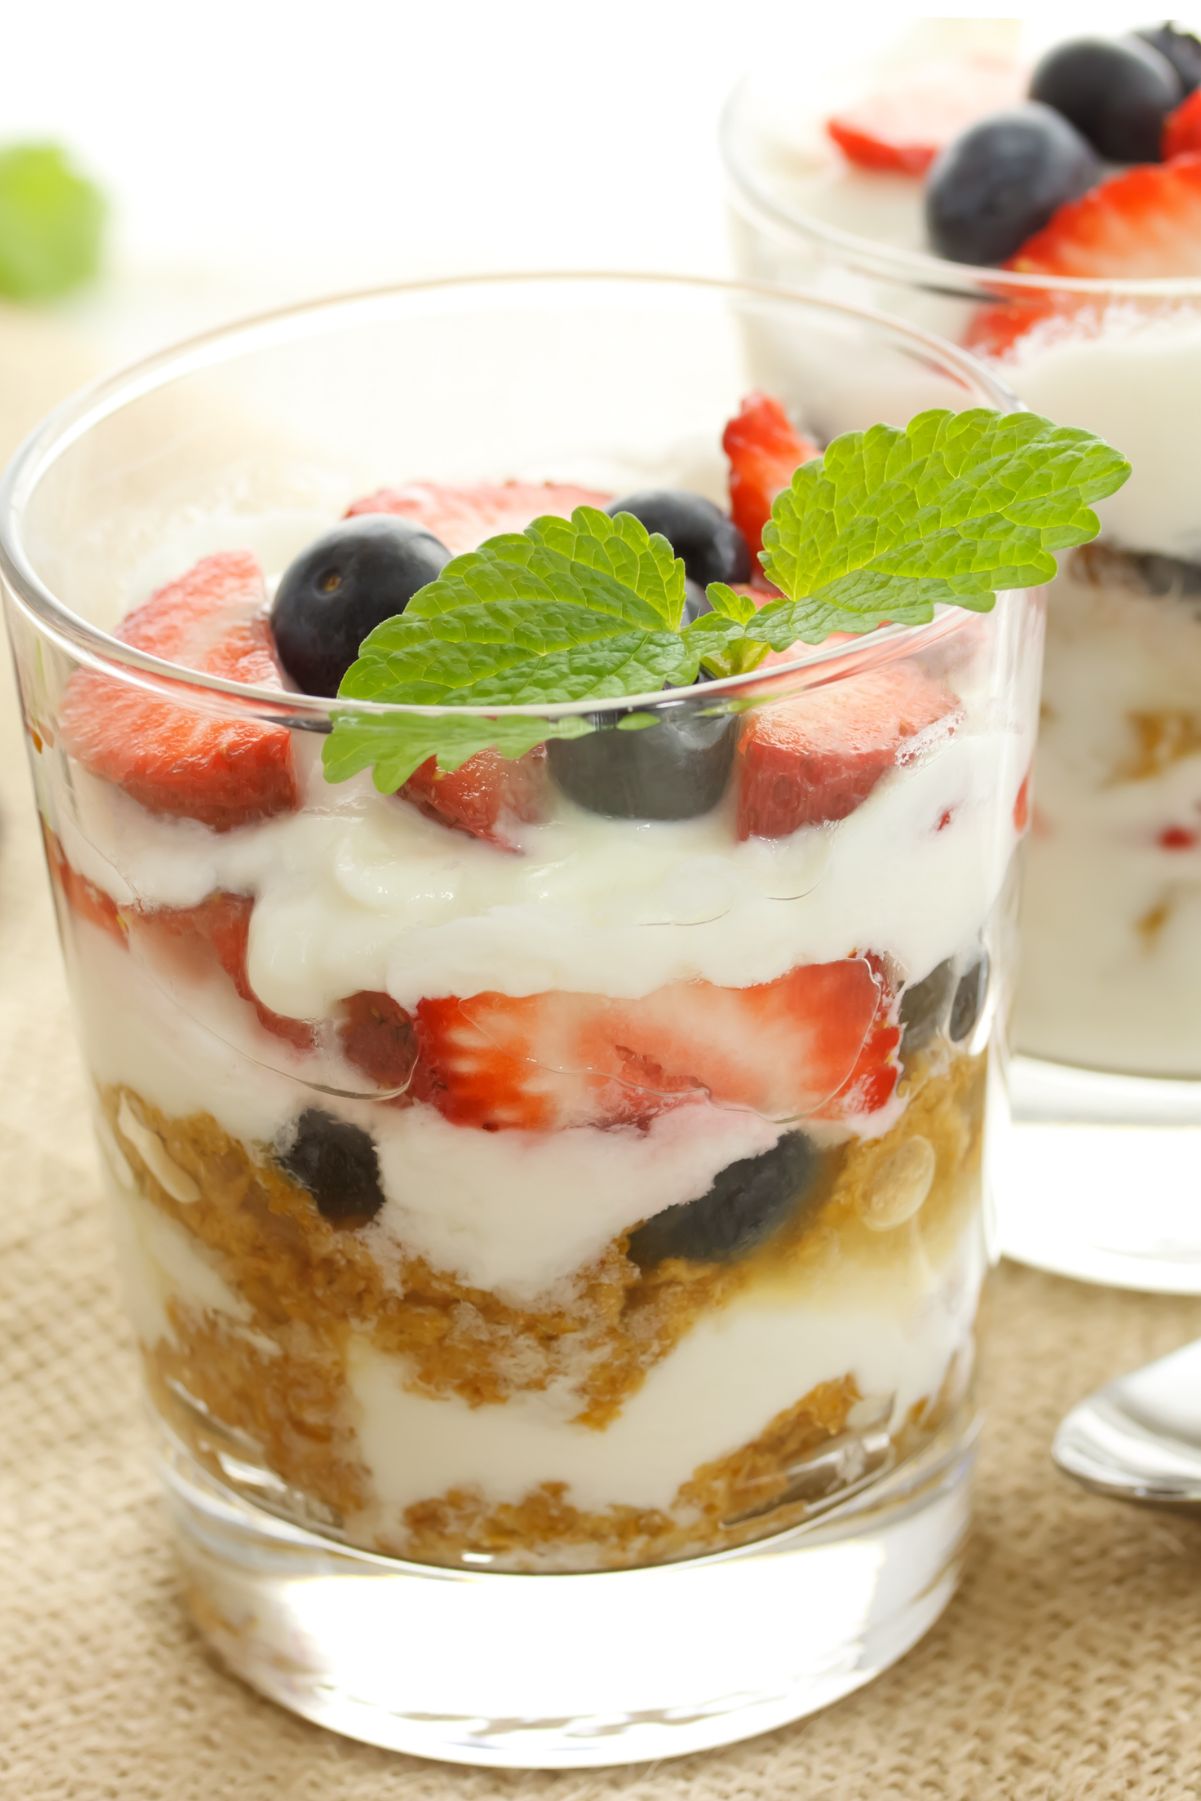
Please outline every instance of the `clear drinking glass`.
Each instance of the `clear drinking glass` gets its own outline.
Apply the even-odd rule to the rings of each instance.
[[[533,277],[430,284],[309,307],[200,340],[82,395],[27,444],[6,479],[0,550],[32,763],[131,1310],[196,1623],[226,1664],[290,1708],[350,1735],[432,1757],[532,1767],[656,1758],[746,1736],[819,1707],[869,1679],[927,1630],[954,1588],[968,1512],[974,1317],[987,1254],[980,1160],[990,1051],[1006,1009],[1018,796],[1032,752],[1042,622],[1037,595],[809,652],[752,676],[588,709],[604,734],[634,710],[612,816],[577,807],[577,745],[483,769],[506,786],[495,842],[479,841],[366,780],[325,784],[318,753],[337,703],[187,672],[107,634],[129,606],[206,555],[268,580],[359,495],[390,481],[571,480],[610,493],[668,481],[722,494],[721,427],[748,386],[759,333],[823,354],[822,432],[929,404],[1010,406],[1008,394],[959,353],[871,315],[750,287],[652,278]],[[138,773],[163,743],[210,746],[226,732],[233,808],[268,771],[257,821],[171,817],[143,802]],[[896,703],[909,723],[832,795],[821,733]],[[772,763],[779,735],[800,729],[815,747],[801,777]],[[688,818],[646,818],[684,769],[696,802]],[[762,836],[767,804],[789,811],[788,836]],[[79,747],[106,731],[106,780]]]
[[[737,260],[743,273],[873,307],[972,349],[1033,408],[1107,436],[1133,462],[1129,486],[1101,507],[1102,539],[1066,558],[1050,592],[1039,752],[1024,889],[1011,1092],[1014,1128],[997,1147],[1005,1165],[996,1178],[1002,1251],[1060,1273],[1142,1288],[1201,1292],[1201,976],[1193,950],[1201,930],[1201,541],[1187,396],[1201,373],[1201,281],[1062,281],[955,264],[890,242],[920,239],[920,183],[907,177],[829,173],[806,145],[805,122],[787,114],[770,83],[752,76],[738,86],[726,109],[723,138]],[[763,380],[806,380],[808,362],[777,341],[764,346]]]

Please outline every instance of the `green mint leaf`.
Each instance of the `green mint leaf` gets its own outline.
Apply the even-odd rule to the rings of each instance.
[[[750,596],[737,593],[724,584],[714,582],[706,589],[712,610],[691,621],[684,629],[684,636],[695,645],[702,665],[710,674],[720,678],[745,673],[754,668],[766,653],[767,645],[753,641],[746,630],[757,615],[756,604]]]
[[[710,617],[737,622],[741,626],[754,618],[758,609],[754,600],[750,595],[737,592],[724,583],[714,582],[709,585],[706,592],[711,609],[711,614],[701,616],[702,621]]]
[[[1116,450],[1084,430],[1056,425],[1032,413],[1003,414],[977,408],[960,414],[936,409],[917,415],[903,431],[883,424],[833,440],[821,457],[800,466],[773,506],[760,561],[785,599],[767,604],[748,625],[748,635],[780,650],[798,639],[820,643],[834,631],[865,632],[886,623],[917,624],[929,620],[940,602],[988,612],[999,589],[1035,586],[1055,575],[1055,552],[1088,542],[1100,528],[1091,506],[1124,484],[1131,466]]]
[[[64,151],[52,144],[14,146],[0,152],[0,296],[25,301],[45,300],[69,291],[92,277],[99,266],[105,205],[97,187],[73,167]]]
[[[692,683],[700,669],[726,677],[752,671],[768,652],[891,624],[924,624],[941,603],[988,612],[999,590],[1037,585],[1055,574],[1055,552],[1088,542],[1100,528],[1092,507],[1128,479],[1129,463],[1100,439],[1029,413],[926,411],[901,430],[882,425],[835,439],[822,456],[800,466],[773,506],[760,561],[780,596],[761,605],[719,582],[707,589],[711,610],[682,628],[685,570],[668,543],[631,516],[578,507],[569,520],[547,516],[455,559],[396,617],[372,631],[338,691],[344,703],[323,750],[327,779],[338,782],[370,766],[378,787],[391,793],[430,756],[449,771],[487,747],[516,758],[550,738],[572,738],[594,729],[588,719],[495,718],[490,708],[621,698]],[[481,708],[469,717],[446,712],[373,715],[353,710],[355,700],[408,708]],[[634,714],[622,726],[639,730],[654,717]]]
[[[520,534],[505,534],[454,560],[411,600],[405,612],[372,631],[340,686],[339,698],[411,706],[507,706],[622,697],[690,683],[699,671],[699,651],[678,629],[685,599],[684,568],[667,543],[627,513],[614,517],[583,506],[568,520],[548,516],[536,520]],[[326,777],[335,782],[372,765],[377,785],[389,792],[431,754],[448,770],[485,747],[516,757],[548,737],[575,737],[592,728],[586,720],[568,719],[551,728],[537,720],[366,715],[349,710],[337,716],[323,752]]]
[[[340,715],[323,749],[324,774],[331,783],[341,782],[369,767],[376,787],[385,794],[394,794],[425,761],[436,756],[440,768],[451,773],[480,751],[493,748],[508,758],[517,758],[550,739],[579,737],[593,729],[586,718],[571,717],[554,723],[526,715],[496,720],[472,714],[456,718],[442,714],[373,715]]]

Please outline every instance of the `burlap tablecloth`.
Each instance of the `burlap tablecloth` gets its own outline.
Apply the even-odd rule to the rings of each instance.
[[[114,1273],[14,705],[6,682],[0,694],[0,1496],[0,1787],[6,1801],[475,1801],[494,1795],[585,1801],[623,1795],[646,1801],[1045,1801],[1174,1801],[1201,1794],[1201,1522],[1111,1505],[1084,1495],[1054,1473],[1047,1450],[1055,1423],[1067,1404],[1104,1379],[1201,1333],[1201,1302],[1112,1294],[1006,1267],[993,1286],[985,1390],[989,1416],[978,1480],[978,1522],[969,1574],[960,1595],[926,1641],[877,1683],[815,1718],[737,1747],[665,1764],[583,1774],[471,1771],[398,1757],[338,1739],[266,1703],[209,1663],[178,1602],[166,1521],[151,1474],[130,1338],[116,1305]]]

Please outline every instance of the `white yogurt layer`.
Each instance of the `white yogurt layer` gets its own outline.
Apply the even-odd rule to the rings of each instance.
[[[355,991],[386,991],[408,1009],[421,999],[494,990],[517,996],[557,989],[636,998],[671,982],[696,979],[737,987],[773,980],[799,964],[834,960],[865,950],[893,957],[914,980],[973,941],[999,890],[1013,842],[998,843],[996,788],[1023,751],[981,705],[950,736],[939,727],[837,828],[806,828],[785,839],[736,841],[731,801],[698,820],[655,824],[605,820],[563,802],[555,818],[525,831],[525,854],[501,853],[359,783],[316,791],[307,810],[227,833],[153,816],[112,788],[75,771],[78,828],[61,808],[63,847],[71,864],[119,900],[155,906],[192,906],[216,889],[255,893],[247,973],[264,1004],[285,1015],[318,1020]]]
[[[369,1230],[369,1241],[385,1269],[401,1249],[519,1306],[528,1304],[594,1260],[615,1236],[668,1206],[702,1195],[728,1164],[771,1148],[782,1129],[757,1115],[698,1102],[660,1116],[645,1130],[580,1128],[549,1135],[514,1131],[491,1134],[449,1124],[431,1107],[398,1109],[349,1099],[312,1088],[299,1072],[288,1074],[289,1048],[263,1031],[237,997],[228,996],[217,1033],[211,1014],[200,1020],[177,988],[165,990],[105,933],[81,920],[77,926],[76,993],[89,1062],[98,1084],[124,1084],[171,1118],[207,1111],[232,1135],[263,1153],[305,1106],[316,1106],[363,1126],[376,1140],[385,1205]],[[163,1148],[139,1122],[131,1121],[131,1143],[173,1192],[186,1172],[162,1168]]]
[[[567,1387],[542,1394],[515,1395],[502,1405],[473,1408],[457,1397],[428,1398],[406,1387],[406,1360],[378,1352],[365,1338],[353,1343],[349,1365],[360,1456],[371,1472],[377,1522],[385,1530],[409,1504],[459,1486],[479,1491],[492,1503],[516,1502],[542,1482],[565,1482],[568,1502],[586,1510],[618,1505],[666,1509],[696,1467],[738,1449],[819,1383],[852,1374],[865,1397],[892,1397],[891,1422],[900,1423],[913,1403],[937,1392],[953,1355],[968,1346],[983,1267],[978,1222],[972,1221],[954,1264],[933,1274],[927,1290],[916,1295],[900,1276],[886,1297],[870,1291],[855,1299],[853,1274],[824,1305],[794,1294],[757,1291],[696,1323],[681,1342],[656,1365],[603,1433],[572,1422],[579,1400]]]
[[[1037,822],[1028,848],[1016,1031],[1019,1047],[1033,1054],[1101,1068],[1148,1075],[1201,1076],[1201,848],[1166,848],[1158,841],[1164,830],[1201,831],[1201,622],[1184,602],[1076,583],[1062,576],[1049,612],[1044,711],[1036,779]],[[1135,719],[1168,714],[1194,733],[1194,748],[1147,777],[1134,778],[1141,745]]]
[[[370,1229],[367,1240],[384,1261],[390,1247],[424,1255],[435,1267],[455,1271],[465,1281],[520,1305],[530,1303],[594,1259],[616,1235],[673,1204],[706,1194],[718,1173],[732,1162],[767,1151],[777,1140],[782,1128],[757,1116],[701,1103],[692,1103],[654,1119],[646,1130],[579,1128],[549,1134],[510,1132],[490,1134],[448,1124],[433,1108],[414,1107],[374,1121],[386,1204]]]

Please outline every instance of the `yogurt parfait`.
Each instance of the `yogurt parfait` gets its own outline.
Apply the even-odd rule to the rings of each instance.
[[[1161,1287],[1201,1285],[1201,1233],[1185,1173],[1201,1075],[1201,1000],[1189,951],[1201,922],[1200,545],[1184,397],[1201,370],[1201,42],[1170,24],[1112,37],[1026,43],[1015,22],[926,21],[886,66],[830,77],[828,107],[805,119],[755,77],[732,100],[725,133],[740,256],[746,270],[874,304],[974,350],[1035,410],[1090,427],[1123,446],[1134,467],[1130,484],[1102,508],[1102,538],[1065,558],[1051,600],[1016,1023],[1018,1114],[1032,1129],[1016,1136],[1004,1200],[1003,1243],[1016,1253],[1069,1272]],[[1112,1121],[1138,1127],[1115,1153]]]
[[[48,611],[34,563],[41,481],[51,548],[79,470],[36,447],[12,479],[26,540],[5,553],[32,760],[127,1290],[204,1631],[233,1666],[316,1717],[384,1743],[467,1756],[430,1702],[474,1719],[471,1755],[564,1762],[561,1665],[506,1655],[542,1608],[610,1647],[619,1591],[519,1583],[514,1575],[685,1579],[674,1658],[609,1663],[631,1715],[725,1693],[743,1651],[698,1647],[687,1621],[724,1578],[747,1612],[815,1596],[844,1544],[884,1544],[895,1520],[915,1637],[953,1580],[972,1415],[973,1324],[986,1255],[981,1167],[990,1044],[1006,1010],[1015,854],[1028,822],[1042,602],[1053,551],[1085,541],[1125,465],[1098,439],[1009,408],[964,362],[945,383],[960,405],[832,437],[799,393],[716,391],[707,434],[645,406],[601,482],[583,417],[568,441],[548,431],[546,477],[503,463],[505,427],[488,420],[468,466],[446,467],[407,422],[372,488],[323,463],[302,506],[283,452],[273,505],[242,482],[211,505],[202,478],[169,517],[146,506],[144,460],[131,458],[129,491],[104,492]],[[771,1634],[745,1655],[739,1701],[689,1734],[655,1715],[656,1745],[679,1750],[751,1730],[832,1698],[812,1661],[759,1704],[745,1701]],[[119,524],[124,551],[107,634],[83,618],[97,557]],[[873,1614],[847,1564],[847,1596],[814,1615],[805,1657]],[[407,380],[427,315],[403,295],[390,318]],[[822,307],[757,300],[800,330],[827,327]],[[300,321],[354,336],[357,302]],[[697,289],[723,327],[742,304],[737,290]],[[422,1621],[472,1648],[450,1659],[421,1638]],[[97,430],[147,428],[102,397]],[[394,1629],[410,1652],[356,1665]],[[259,355],[258,327],[229,339],[228,356]],[[834,314],[887,347],[905,334]],[[645,1719],[619,1750],[647,1756]]]

